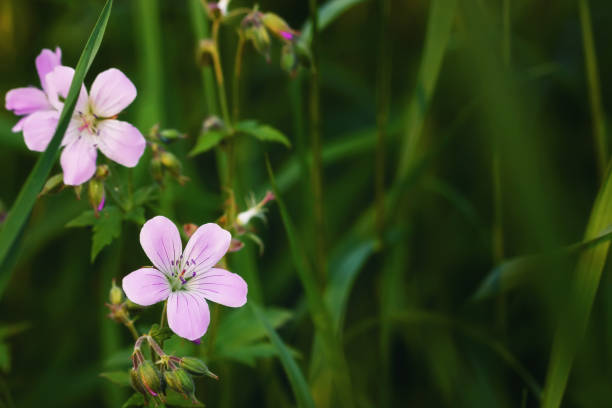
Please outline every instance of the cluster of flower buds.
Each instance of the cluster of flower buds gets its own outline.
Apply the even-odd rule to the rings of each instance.
[[[195,386],[192,376],[208,376],[218,380],[218,376],[211,372],[204,362],[194,357],[180,357],[167,355],[151,335],[143,335],[136,341],[132,357],[132,367],[130,371],[130,379],[133,388],[144,396],[146,401],[150,398],[158,399],[163,403],[168,389],[175,391],[187,399],[191,399],[194,403],[198,403],[195,394]],[[154,363],[146,359],[141,351],[141,347],[146,340],[154,354],[160,359]]]
[[[182,174],[182,164],[175,155],[162,147],[162,143],[169,143],[175,140],[187,138],[185,134],[173,129],[166,129],[160,130],[159,125],[155,125],[149,133],[148,137],[153,156],[151,160],[150,167],[152,176],[158,183],[163,184],[165,174],[170,174],[179,184],[183,185],[190,179]]]

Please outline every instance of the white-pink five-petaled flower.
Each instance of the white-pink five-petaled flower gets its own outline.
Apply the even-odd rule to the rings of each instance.
[[[60,161],[64,176],[64,183],[68,185],[79,185],[90,179],[95,173],[98,149],[111,160],[127,167],[135,167],[144,151],[146,143],[140,131],[129,123],[114,118],[135,99],[137,92],[132,82],[119,69],[111,68],[99,74],[93,82],[90,95],[82,85],[72,119],[62,141],[63,150]],[[55,131],[63,105],[63,101],[67,96],[74,73],[72,68],[60,65],[61,50],[57,49],[56,54],[44,49],[37,59],[36,63],[44,93],[34,88],[21,88],[9,91],[6,96],[6,107],[19,115],[28,114],[15,126],[14,131],[23,130],[24,139],[28,148],[35,151],[44,151],[49,143]]]
[[[232,235],[215,223],[201,225],[191,237],[183,251],[180,235],[176,226],[168,219],[162,216],[157,216],[147,221],[141,229],[140,238],[141,246],[155,267],[145,267],[132,272],[123,278],[122,287],[128,299],[139,305],[148,306],[167,299],[167,315],[169,327],[178,335],[190,340],[197,340],[205,334],[210,321],[210,314],[206,299],[226,306],[235,307],[243,306],[247,300],[247,284],[240,276],[215,266],[228,250]]]

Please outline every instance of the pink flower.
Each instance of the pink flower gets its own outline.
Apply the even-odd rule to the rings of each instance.
[[[145,267],[132,272],[123,278],[122,285],[127,297],[134,303],[144,306],[148,306],[167,299],[167,315],[169,326],[177,335],[193,341],[203,336],[209,324],[210,314],[206,299],[226,306],[235,307],[243,306],[247,300],[247,284],[239,275],[214,267],[229,249],[231,234],[216,224],[210,223],[200,226],[189,240],[184,251],[178,229],[170,220],[162,216],[157,216],[147,221],[140,232],[140,244],[155,267]]]
[[[43,49],[41,53],[36,58],[35,62],[42,89],[32,87],[18,88],[8,91],[5,98],[5,105],[6,109],[12,111],[19,116],[23,116],[12,129],[13,132],[17,132],[22,131],[25,121],[33,115],[42,112],[55,111],[48,99],[48,88],[46,79],[46,75],[54,70],[55,67],[61,65],[61,50],[58,46],[54,52],[48,49]],[[26,144],[30,150],[42,151],[37,144],[33,141],[26,139]]]
[[[62,141],[64,148],[60,160],[64,177],[64,183],[68,185],[79,185],[90,179],[95,173],[98,149],[111,160],[127,167],[133,167],[137,164],[145,149],[146,142],[139,130],[127,122],[116,120],[116,116],[135,99],[137,92],[132,82],[118,69],[112,68],[99,74],[93,82],[90,96],[82,85],[73,116]],[[45,151],[55,131],[74,73],[74,69],[60,65],[61,52],[58,47],[55,54],[46,49],[35,59],[43,91],[35,88],[20,88],[9,91],[6,96],[6,108],[19,115],[28,115],[18,122],[13,131],[23,131],[25,143],[31,151]]]

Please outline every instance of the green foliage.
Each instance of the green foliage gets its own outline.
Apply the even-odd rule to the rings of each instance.
[[[96,216],[93,210],[86,211],[68,223],[66,227],[78,227],[93,226],[92,244],[91,251],[91,261],[93,262],[102,249],[108,245],[120,235],[123,216],[121,212],[117,207],[111,206],[107,206]],[[132,219],[133,215],[129,215],[129,219]]]
[[[112,372],[104,372],[100,374],[100,376],[117,385],[121,386],[130,387],[130,377],[128,371],[114,371]]]
[[[289,148],[292,145],[285,135],[278,130],[268,125],[260,124],[254,120],[249,120],[245,121],[242,121],[235,124],[235,128],[237,132],[246,134],[264,142],[273,142],[280,143]]]
[[[217,146],[224,138],[226,136],[222,131],[211,130],[206,132],[202,132],[199,136],[196,144],[189,154],[192,157],[200,154],[210,150]]]

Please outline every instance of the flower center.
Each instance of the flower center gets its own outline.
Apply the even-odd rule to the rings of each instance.
[[[90,112],[84,113],[78,112],[80,118],[81,124],[78,129],[80,133],[86,130],[92,135],[97,134],[97,125],[99,118],[94,114]]]
[[[181,290],[185,284],[196,276],[196,261],[192,259],[183,260],[183,254],[178,259],[171,261],[171,275],[167,277],[173,292]]]

